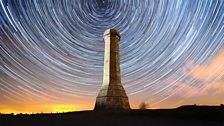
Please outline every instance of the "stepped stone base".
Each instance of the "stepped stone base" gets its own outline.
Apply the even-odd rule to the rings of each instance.
[[[126,110],[130,109],[129,101],[124,89],[121,85],[109,85],[109,88],[108,85],[102,87],[96,99],[96,103],[94,111],[95,110]]]

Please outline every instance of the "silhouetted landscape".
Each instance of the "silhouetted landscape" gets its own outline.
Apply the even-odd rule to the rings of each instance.
[[[140,125],[161,126],[166,125],[189,126],[224,126],[224,105],[216,106],[203,106],[190,105],[186,106],[182,106],[178,108],[174,109],[163,109],[149,110],[151,109],[143,110],[117,111],[88,111],[70,112],[66,113],[48,114],[30,114],[32,115],[24,114],[20,114],[16,115],[10,114],[0,114],[0,126],[41,126],[74,126],[81,125],[79,126],[88,125],[97,125],[95,126],[104,125],[118,125],[122,126],[127,125],[131,126],[134,125]]]

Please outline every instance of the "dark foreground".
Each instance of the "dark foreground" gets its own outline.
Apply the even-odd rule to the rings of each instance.
[[[81,125],[79,126],[90,125],[95,125],[97,126],[102,125],[109,126],[109,125],[113,126],[117,125],[124,126],[130,126],[134,125],[139,126],[143,125],[146,126],[168,126],[166,125],[175,126],[224,126],[224,106],[184,106],[176,109],[170,109],[148,110],[135,110],[119,112],[94,111],[90,111],[74,112],[58,114],[45,114],[23,115],[0,115],[0,126],[74,126]]]

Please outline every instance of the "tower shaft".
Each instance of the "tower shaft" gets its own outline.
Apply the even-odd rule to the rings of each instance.
[[[120,68],[120,54],[119,47],[120,35],[118,31],[114,29],[109,29],[105,31],[104,36],[105,45],[104,62],[104,70],[103,83],[99,93],[96,100],[95,110],[115,110],[124,109],[122,110],[130,109],[129,101],[124,89],[121,83]]]

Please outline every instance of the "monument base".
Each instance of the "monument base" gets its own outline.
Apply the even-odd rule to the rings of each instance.
[[[101,88],[99,93],[96,99],[96,104],[94,110],[129,110],[130,108],[130,107],[127,95],[126,94],[123,87],[120,85],[109,85],[109,88],[108,85],[106,85]]]

